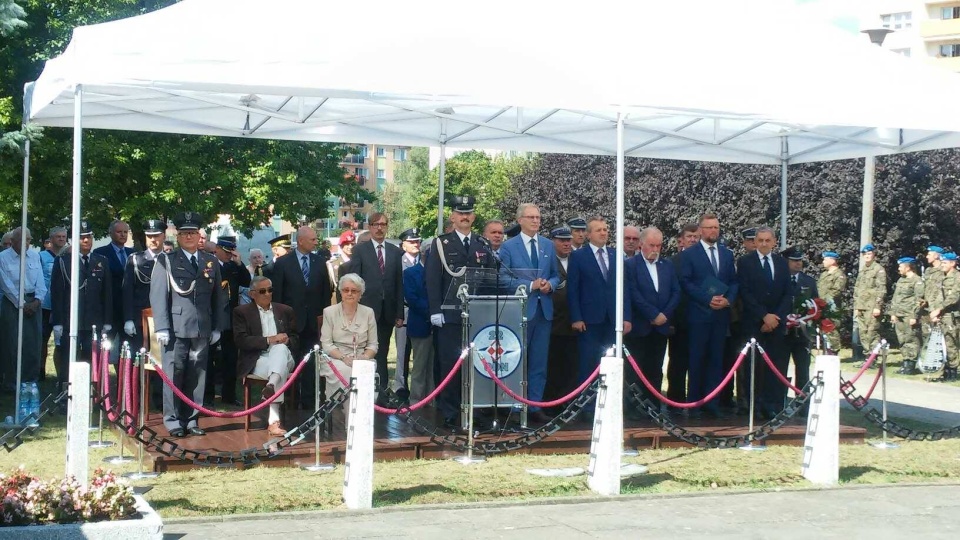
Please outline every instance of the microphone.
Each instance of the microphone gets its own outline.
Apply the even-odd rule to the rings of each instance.
[[[497,263],[497,267],[504,269],[513,279],[518,279],[518,277],[512,269],[505,265],[499,255],[494,250],[489,240],[481,235],[477,235],[478,242],[485,247],[486,251],[492,256]]]

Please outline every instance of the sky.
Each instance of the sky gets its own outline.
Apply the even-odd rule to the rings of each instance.
[[[827,21],[851,33],[857,33],[861,28],[861,18],[871,0],[793,0],[797,5],[812,17]]]

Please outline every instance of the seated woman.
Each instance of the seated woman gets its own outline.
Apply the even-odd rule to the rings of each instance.
[[[290,306],[272,302],[272,282],[268,277],[257,276],[252,279],[249,294],[253,302],[237,306],[233,312],[234,339],[238,352],[238,378],[252,374],[267,380],[262,397],[268,400],[286,382],[296,363],[290,351],[296,350],[297,342],[296,324],[294,311]],[[280,408],[283,398],[282,394],[269,406],[268,433],[271,437],[282,437],[286,431],[280,424]]]
[[[342,301],[324,309],[320,339],[323,352],[330,357],[330,361],[346,379],[350,378],[354,360],[372,360],[378,349],[377,327],[373,309],[367,306],[361,305],[359,301],[365,290],[365,282],[358,274],[351,273],[340,277],[338,283]],[[329,396],[344,387],[326,362],[321,362],[320,374],[325,377]]]

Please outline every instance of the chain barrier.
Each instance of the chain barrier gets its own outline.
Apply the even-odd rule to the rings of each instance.
[[[600,370],[599,365],[587,379],[567,395],[550,401],[537,401],[529,400],[518,394],[508,387],[501,379],[497,377],[493,369],[482,355],[478,353],[477,356],[481,362],[487,374],[502,391],[510,397],[519,402],[534,407],[547,408],[561,405],[573,399],[584,391],[599,376]]]
[[[850,381],[855,384],[866,371],[871,368],[871,367],[877,358],[882,348],[887,345],[886,340],[881,340],[874,348],[868,358],[863,363],[859,370]]]
[[[822,384],[823,373],[821,371],[804,386],[802,393],[798,393],[774,418],[756,428],[752,431],[742,435],[723,437],[703,435],[680,426],[674,422],[666,415],[660,412],[660,405],[649,400],[643,396],[641,389],[636,382],[629,387],[631,401],[636,405],[638,410],[649,415],[659,427],[678,439],[702,449],[718,448],[719,449],[734,448],[766,439],[800,411],[810,400],[816,387]]]
[[[31,413],[12,429],[0,437],[0,443],[8,453],[13,451],[25,442],[23,436],[28,434],[33,435],[41,427],[39,423],[45,416],[55,411],[56,407],[67,399],[68,395],[68,390],[64,388],[59,395],[49,394],[41,403],[39,407],[39,413]]]
[[[670,399],[655,388],[642,371],[629,351],[625,346],[623,348],[624,354],[632,368],[639,378],[643,385],[661,401],[670,406],[689,409],[699,407],[714,399],[730,382],[746,357],[747,352],[754,343],[748,342],[741,351],[734,364],[718,386],[710,393],[701,399],[694,402],[678,402]]]
[[[917,441],[931,440],[936,441],[960,435],[960,425],[933,431],[917,430],[903,426],[888,418],[885,422],[881,412],[869,405],[869,393],[867,397],[858,395],[853,380],[846,380],[841,376],[840,390],[847,402],[856,410],[862,413],[864,417],[886,433],[908,440]]]

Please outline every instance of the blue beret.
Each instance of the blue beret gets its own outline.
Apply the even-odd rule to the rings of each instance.
[[[822,253],[822,257],[827,258],[831,258],[838,259],[839,257],[838,253],[833,251],[825,251],[823,252]]]
[[[916,263],[916,259],[913,257],[906,256],[908,257],[902,257],[897,260],[898,265],[899,264],[912,264]]]
[[[942,247],[934,245],[930,245],[927,249],[927,251],[938,253],[938,254],[942,255],[946,252],[945,251]]]
[[[948,252],[944,254],[943,253],[942,260],[947,261],[956,261],[958,258],[957,254],[953,252]]]
[[[875,251],[876,247],[872,244],[867,244],[862,247],[860,251],[861,253],[865,253]]]

